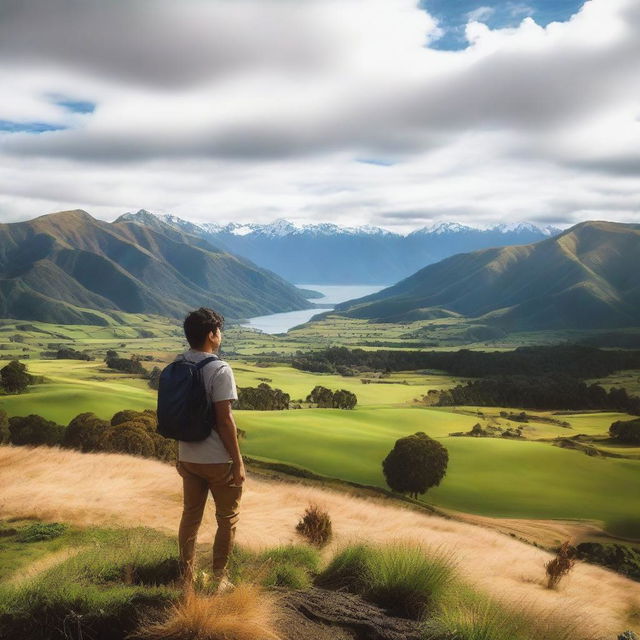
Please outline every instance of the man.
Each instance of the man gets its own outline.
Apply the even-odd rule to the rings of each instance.
[[[231,405],[237,394],[234,376],[230,366],[222,360],[215,359],[202,367],[202,378],[209,401],[213,404],[216,426],[204,440],[192,442],[179,441],[177,469],[183,480],[184,507],[179,529],[180,557],[187,585],[192,582],[196,539],[209,491],[214,499],[217,529],[213,546],[213,561],[212,574],[220,590],[231,586],[226,577],[227,562],[232,548],[239,515],[239,507],[245,475],[245,468],[241,457]],[[185,336],[191,348],[176,359],[187,359],[195,363],[210,357],[219,350],[222,337],[223,317],[211,309],[201,308],[188,314],[184,322]]]

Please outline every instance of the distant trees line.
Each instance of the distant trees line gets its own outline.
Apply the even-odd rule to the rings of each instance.
[[[449,406],[462,405],[515,407],[548,410],[575,410],[602,409],[640,415],[640,397],[629,395],[625,389],[613,388],[608,391],[598,384],[588,384],[566,375],[538,376],[515,375],[485,378],[468,382],[445,391],[430,391],[426,397],[432,405]]]
[[[238,400],[234,402],[234,409],[245,410],[285,410],[290,408],[290,395],[263,382],[256,387],[250,387],[238,388]],[[318,385],[306,396],[306,402],[316,404],[318,408],[328,408],[353,409],[357,403],[357,395],[347,390],[341,389],[333,391],[325,387]]]
[[[640,351],[605,350],[583,345],[558,345],[542,347],[520,347],[510,352],[483,352],[464,349],[453,352],[383,350],[369,351],[344,347],[332,347],[316,352],[299,353],[292,358],[292,366],[301,370],[323,373],[338,373],[342,375],[356,375],[363,371],[394,371],[428,369],[442,370],[452,375],[468,377],[511,375],[542,375],[561,374],[579,379],[603,377],[620,370],[640,368]]]

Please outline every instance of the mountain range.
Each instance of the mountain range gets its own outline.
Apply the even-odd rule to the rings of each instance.
[[[425,266],[458,253],[491,247],[530,243],[556,235],[560,230],[553,227],[539,227],[529,223],[505,224],[486,229],[480,229],[453,222],[426,227],[403,236],[375,226],[343,227],[331,223],[309,224],[300,227],[281,219],[268,224],[214,223],[195,223],[169,215],[155,215],[143,209],[135,213],[124,214],[117,221],[133,221],[152,227],[158,220],[176,229],[200,236],[220,248],[244,257],[294,283],[337,284],[392,284]]]
[[[117,318],[117,312],[148,313],[179,317],[192,307],[212,306],[233,319],[306,308],[310,306],[302,291],[271,272],[212,245],[205,239],[157,220],[151,227],[123,220],[111,223],[99,221],[80,209],[42,216],[25,222],[0,224],[0,317],[27,319],[60,323],[106,324],[105,313]]]
[[[461,315],[510,330],[573,329],[598,329],[640,326],[640,225],[603,222],[583,222],[545,241],[525,245],[487,249],[456,255],[424,268],[395,285],[368,296],[337,305],[336,312],[345,316],[391,321]]]

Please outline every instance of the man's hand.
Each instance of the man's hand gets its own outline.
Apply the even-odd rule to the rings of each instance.
[[[246,477],[244,463],[242,459],[238,443],[237,434],[237,430],[232,413],[230,400],[215,402],[216,423],[219,435],[223,443],[233,462],[232,468],[233,480],[233,485],[239,487],[243,485]]]
[[[242,486],[246,478],[244,463],[242,461],[239,463],[234,463],[232,468],[233,478],[233,486]]]

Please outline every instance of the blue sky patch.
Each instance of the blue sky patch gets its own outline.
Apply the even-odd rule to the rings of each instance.
[[[96,104],[90,101],[86,101],[67,99],[58,99],[54,101],[57,105],[61,106],[70,111],[76,113],[80,113],[84,114],[91,113],[95,110]]]
[[[17,132],[40,133],[67,129],[67,126],[41,122],[19,122],[7,120],[0,120],[0,132],[17,133]]]
[[[516,27],[525,17],[531,17],[539,24],[543,26],[555,21],[566,21],[582,7],[584,0],[510,0],[497,2],[477,0],[420,0],[420,6],[440,21],[440,26],[445,32],[441,38],[430,44],[431,48],[446,50],[457,50],[466,48],[468,44],[465,38],[464,28],[469,19],[475,19],[486,24],[491,28]]]

